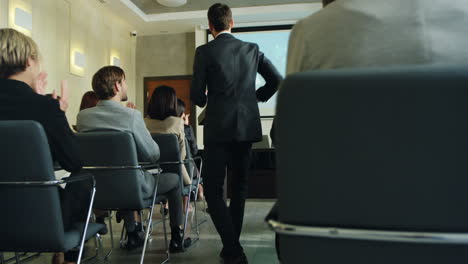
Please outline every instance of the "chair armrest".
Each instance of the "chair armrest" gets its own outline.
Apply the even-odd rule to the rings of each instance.
[[[145,162],[139,162],[139,164],[143,169],[148,170],[156,169],[160,168],[160,167],[159,163]]]
[[[170,161],[162,162],[158,162],[158,164],[163,165],[172,165],[185,164],[189,162],[189,160],[185,159],[187,160],[177,161]]]
[[[131,165],[129,166],[86,166],[82,167],[82,169],[87,170],[109,170],[126,169],[141,169],[144,167],[140,165]]]
[[[69,183],[81,181],[88,180],[92,180],[93,184],[93,188],[95,185],[95,180],[93,175],[89,174],[84,174],[80,175],[77,175],[71,176],[64,178],[61,179],[62,183],[61,184],[65,183]]]
[[[93,176],[91,175],[77,175],[77,176],[62,178],[61,180],[47,181],[33,181],[11,182],[0,182],[0,185],[7,186],[57,186],[63,184],[87,180],[92,180],[93,184],[93,186],[95,185],[95,181]]]
[[[267,221],[269,226],[275,232],[283,235],[294,236],[319,237],[325,238],[376,241],[392,242],[411,243],[438,244],[468,244],[468,233],[450,233],[434,232],[412,231],[390,231],[382,230],[360,229],[312,226],[304,226],[288,224],[271,219]]]

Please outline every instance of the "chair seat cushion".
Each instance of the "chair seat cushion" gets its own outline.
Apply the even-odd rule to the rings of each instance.
[[[65,232],[65,238],[63,252],[65,252],[79,246],[80,244],[81,233],[84,227],[84,223],[77,223],[73,225],[73,228]],[[85,239],[86,241],[90,239],[97,233],[106,227],[104,226],[106,225],[99,223],[89,223],[86,234]]]

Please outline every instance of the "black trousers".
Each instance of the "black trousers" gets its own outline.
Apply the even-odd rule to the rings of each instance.
[[[240,244],[239,240],[242,229],[243,220],[244,216],[245,200],[247,196],[247,179],[248,175],[252,143],[248,142],[228,142],[226,143],[211,143],[205,145],[204,154],[204,161],[206,165],[206,169],[204,175],[204,184],[206,200],[209,208],[209,212],[217,231],[221,238],[224,247],[222,252],[227,256],[234,256],[240,254],[243,250]],[[233,173],[230,186],[231,190],[231,200],[228,208],[223,198],[223,189],[227,165],[231,169]]]

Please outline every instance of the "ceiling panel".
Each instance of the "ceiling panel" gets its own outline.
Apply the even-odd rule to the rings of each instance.
[[[175,8],[172,8],[161,5],[155,0],[130,0],[146,14],[157,14],[177,12],[194,11],[203,10],[207,10],[211,5],[215,3],[220,2],[219,0],[187,0],[187,4],[183,6]],[[224,0],[223,2],[230,6],[231,8],[250,7],[260,6],[275,5],[289,4],[306,3],[312,3],[321,2],[321,0],[256,0]]]

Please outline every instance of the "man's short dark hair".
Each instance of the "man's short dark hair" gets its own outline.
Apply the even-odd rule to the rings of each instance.
[[[125,80],[125,74],[123,70],[119,67],[115,66],[105,66],[95,73],[92,80],[92,87],[94,91],[100,100],[107,100],[115,96],[114,86],[117,82],[121,83],[124,78]]]
[[[182,115],[185,111],[186,105],[184,101],[179,98],[177,100],[177,116],[179,117],[183,116]]]
[[[232,13],[230,7],[225,4],[220,3],[216,3],[211,6],[208,11],[208,18],[209,22],[213,25],[214,29],[218,32],[223,31],[229,29],[232,19]]]

